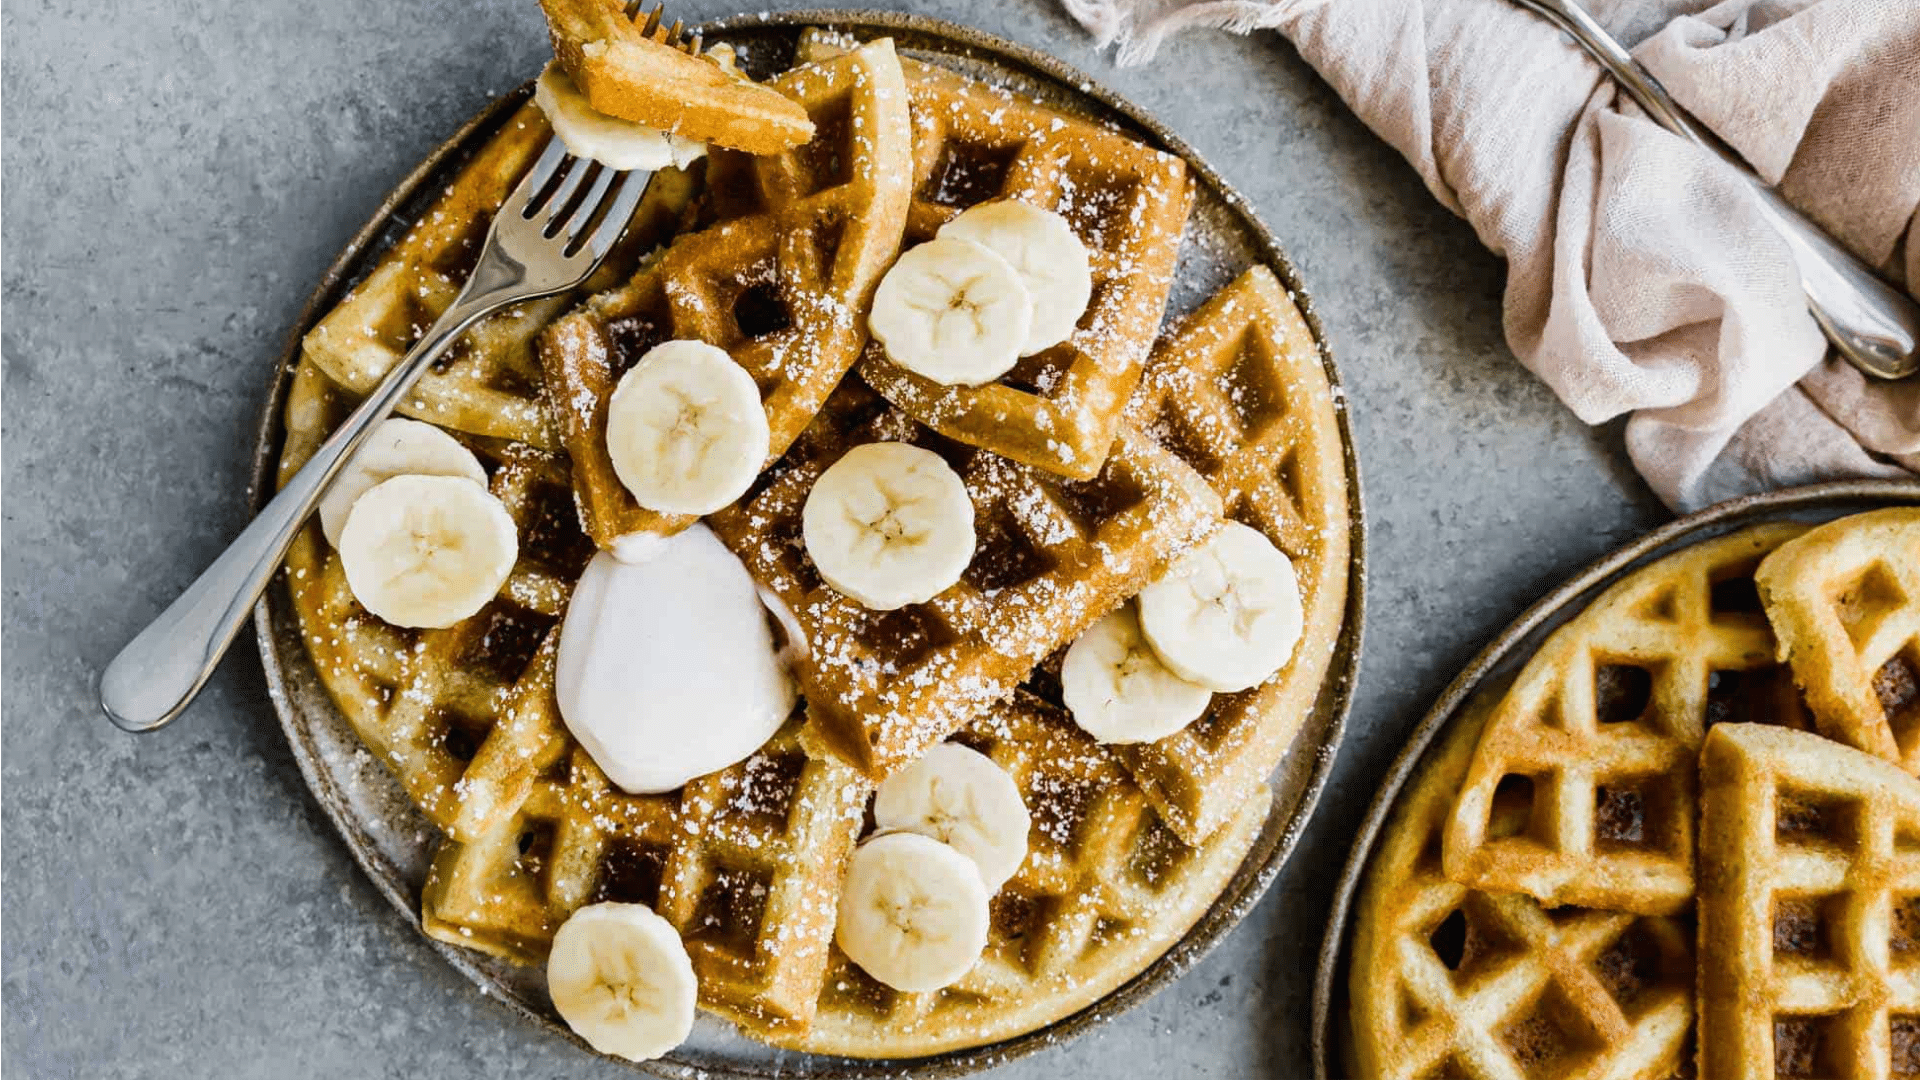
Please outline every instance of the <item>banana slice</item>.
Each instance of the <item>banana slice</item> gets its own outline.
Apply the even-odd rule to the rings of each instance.
[[[645,905],[607,902],[581,907],[555,932],[546,968],[550,997],[566,1023],[599,1052],[639,1061],[653,1060],[686,1040],[693,1026],[697,989],[696,977],[685,947],[672,925]]]
[[[641,169],[651,171],[686,166],[705,155],[706,145],[595,110],[556,60],[548,63],[536,82],[534,99],[569,152],[578,157],[589,158],[618,171]]]
[[[849,861],[838,906],[836,941],[848,958],[885,985],[904,992],[931,992],[956,982],[972,968],[987,943],[989,924],[989,892],[974,863],[955,849],[929,837],[906,831],[875,836],[856,849]]]
[[[768,455],[771,435],[764,407],[752,377],[719,348],[700,341],[673,340],[654,347],[622,378],[607,405],[606,439],[610,459],[617,476],[642,506],[661,512],[704,515],[730,504],[748,489]]]
[[[1061,678],[1063,700],[1077,724],[1101,743],[1132,743],[1158,740],[1179,731],[1202,715],[1213,695],[1207,688],[1185,680],[1164,665],[1144,637],[1132,603],[1103,617],[1072,643],[1062,663]]]
[[[1088,250],[1065,218],[1060,215],[1013,199],[980,204],[964,211],[938,231],[937,236],[969,240],[982,245],[1004,258],[1016,270],[1032,299],[1034,307],[1027,336],[1020,350],[1022,356],[1033,355],[1070,337],[1091,299],[1092,281]]]
[[[402,475],[434,475],[463,477],[485,488],[488,477],[475,455],[450,435],[431,424],[403,418],[391,418],[382,422],[343,468],[318,504],[318,514],[326,540],[337,548],[350,509],[362,494],[388,479]]]
[[[1030,817],[1014,779],[991,758],[957,743],[941,743],[929,749],[919,760],[892,775],[879,785],[873,805],[876,826],[882,830],[904,830],[937,839],[973,860],[989,891],[996,890],[1018,870],[1027,852]]]
[[[1290,559],[1257,530],[1238,522],[1228,522],[1205,547],[1189,554],[1139,594],[1140,620],[1144,634],[1162,661],[1182,677],[1218,692],[1242,691],[1262,682],[1287,663],[1303,630],[1303,609],[1297,576]]]
[[[939,455],[906,443],[869,443],[850,450],[818,477],[802,510],[802,529],[805,548],[823,577],[833,587],[873,609],[886,611],[930,599],[956,582],[972,559],[975,543],[973,505],[961,478]]]
[[[482,486],[462,477],[409,475],[390,478],[371,488],[354,503],[341,532],[338,550],[351,592],[371,613],[390,623],[405,627],[445,628],[478,612],[494,597],[517,561],[518,531],[503,504]]]
[[[1014,366],[1028,337],[1033,313],[1032,299],[1014,267],[990,249],[967,240],[938,237],[904,252],[877,286],[869,316],[869,328],[891,360],[909,370],[945,385],[979,385],[1000,377]]]

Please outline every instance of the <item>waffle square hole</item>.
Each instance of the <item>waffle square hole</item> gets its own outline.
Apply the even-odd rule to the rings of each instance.
[[[1602,851],[1665,851],[1670,847],[1675,828],[1675,804],[1669,778],[1660,775],[1636,778],[1615,778],[1596,785],[1594,816],[1595,847]]]
[[[1600,662],[1597,657],[1593,673],[1593,692],[1596,720],[1603,724],[1640,722],[1647,719],[1653,700],[1655,674],[1648,667],[1624,662]]]
[[[532,662],[535,655],[556,619],[507,602],[495,601],[481,612],[481,631],[469,640],[456,662],[459,666],[477,668],[497,685],[506,686],[517,682]]]
[[[1593,966],[1596,975],[1627,1016],[1634,1016],[1642,1003],[1663,986],[1685,986],[1690,984],[1691,972],[1672,970],[1676,965],[1676,954],[1685,947],[1661,932],[1668,927],[1641,919],[1634,922],[1594,959]]]
[[[452,710],[437,707],[430,710],[428,726],[430,730],[436,728],[444,729],[439,741],[441,749],[457,761],[463,763],[471,761],[486,737],[487,725]]]
[[[739,822],[767,829],[781,829],[788,819],[806,762],[804,753],[769,754],[762,752],[749,757],[739,769],[727,770],[720,779],[723,800],[714,817],[718,822]]]
[[[859,638],[871,655],[886,657],[895,667],[906,667],[917,663],[935,651],[951,647],[958,639],[957,633],[927,604],[917,604],[886,611],[871,611],[863,608],[858,614]],[[882,674],[877,668],[870,673],[877,677]]]
[[[1839,620],[1856,647],[1863,645],[1874,633],[1884,618],[1906,603],[1908,599],[1885,564],[1876,562],[1865,570],[1839,593],[1837,605]]]
[[[1920,650],[1910,649],[1891,658],[1876,671],[1872,683],[1873,691],[1899,744],[1903,747],[1907,746],[1913,733],[1920,728],[1920,659],[1915,656]]]
[[[1129,223],[1140,199],[1138,182],[1115,175],[1071,173],[1062,179],[1055,209],[1070,222],[1098,263],[1098,253],[1119,247],[1130,233]]]
[[[1054,572],[1058,564],[1054,556],[1036,544],[1005,509],[979,518],[976,527],[977,537],[974,557],[961,576],[967,585],[984,593],[993,594],[1004,589],[1015,588]]]
[[[1714,616],[1759,616],[1763,611],[1757,588],[1749,568],[1742,572],[1731,574],[1713,582],[1710,586],[1709,607]]]
[[[650,906],[656,905],[664,873],[667,849],[661,846],[646,844],[630,838],[620,838],[609,841],[602,852],[595,877],[593,902],[607,901],[644,904]]]
[[[1213,439],[1202,434],[1201,426],[1218,427],[1222,425],[1196,421],[1183,413],[1177,404],[1169,399],[1158,416],[1146,427],[1147,434],[1161,446],[1180,458],[1197,471],[1210,477],[1218,473],[1222,460],[1209,447],[1209,443],[1225,441],[1224,433],[1217,433]]]
[[[812,139],[795,150],[796,157],[806,174],[801,187],[808,194],[849,183],[852,178],[852,161],[848,151],[854,144],[852,108],[852,94],[849,93],[810,112],[816,130]]]
[[[1837,953],[1838,921],[1841,917],[1840,898],[1836,896],[1812,896],[1779,894],[1774,896],[1772,911],[1772,944],[1775,957],[1791,957],[1814,963],[1831,961]]]
[[[1920,1016],[1894,1014],[1889,1017],[1889,1038],[1891,1062],[1890,1075],[1894,1077],[1920,1078]]]
[[[1017,143],[998,146],[949,138],[920,192],[920,198],[944,206],[964,208],[995,198],[1002,193],[1008,173],[1023,144]]]
[[[1157,888],[1174,877],[1180,868],[1193,855],[1193,849],[1178,837],[1160,818],[1158,814],[1150,813],[1136,836],[1128,857],[1127,868],[1136,880],[1152,888]]]
[[[1724,722],[1767,723],[1810,731],[1813,727],[1811,715],[1789,669],[1783,665],[1770,665],[1750,670],[1718,670],[1709,672],[1705,716],[1707,725]]]
[[[654,347],[672,338],[670,326],[664,312],[641,311],[631,315],[609,320],[606,324],[609,352],[609,366],[614,377],[622,374]]]
[[[1526,1077],[1544,1080],[1573,1073],[1605,1045],[1600,1035],[1557,984],[1550,984],[1532,1006],[1502,1029],[1499,1036]]]
[[[1843,1020],[1841,1016],[1776,1015],[1773,1022],[1774,1074],[1778,1080],[1828,1080],[1845,1074],[1838,1060],[1844,1047],[1844,1036],[1834,1028]]]
[[[751,958],[755,951],[770,889],[770,875],[757,869],[719,866],[701,892],[690,925],[681,930],[687,941],[715,945],[742,958]]]
[[[1284,402],[1274,391],[1275,365],[1265,339],[1257,333],[1247,332],[1244,337],[1233,362],[1220,377],[1218,387],[1232,408],[1242,431],[1248,439],[1255,439],[1284,414]]]
[[[1496,783],[1487,830],[1488,839],[1493,840],[1521,836],[1529,831],[1535,806],[1538,785],[1535,777],[1523,774],[1507,774]]]
[[[595,545],[580,526],[579,514],[572,489],[565,484],[541,482],[534,487],[527,519],[523,527],[522,554],[540,561],[560,576],[572,580],[577,578],[595,553]]]
[[[1634,607],[1634,616],[1642,620],[1665,623],[1674,622],[1677,618],[1677,602],[1675,586],[1665,585],[1643,598]]]
[[[514,872],[533,878],[538,878],[544,874],[551,861],[555,828],[549,823],[530,823],[517,837],[517,852],[514,864]]]
[[[1058,850],[1071,854],[1077,847],[1080,828],[1090,809],[1096,794],[1096,784],[1094,780],[1060,776],[1049,776],[1035,779],[1036,790],[1044,790],[1047,797],[1031,805],[1033,836]]]
[[[1920,963],[1920,895],[1896,895],[1892,901],[1890,936],[1890,951],[1895,964]]]
[[[1846,801],[1823,792],[1803,790],[1784,785],[1776,792],[1775,831],[1776,844],[1783,846],[1851,847],[1856,839],[1856,809]]]
[[[1086,535],[1093,535],[1102,524],[1142,504],[1146,498],[1145,489],[1133,475],[1111,463],[1091,480],[1077,481],[1048,477],[1042,481],[1055,502],[1070,516]]]
[[[1521,947],[1479,895],[1469,894],[1460,905],[1436,923],[1428,935],[1428,943],[1435,956],[1451,974],[1456,985],[1464,987],[1477,977],[1521,952]]]

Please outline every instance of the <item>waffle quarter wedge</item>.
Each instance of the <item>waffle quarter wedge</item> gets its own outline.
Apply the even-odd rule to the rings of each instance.
[[[576,524],[564,458],[522,443],[464,436],[489,472],[488,487],[506,507],[518,530],[519,560],[494,599],[476,614],[443,630],[398,628],[372,615],[353,596],[338,554],[325,542],[318,519],[309,522],[287,554],[285,576],[299,624],[321,681],[365,745],[381,759],[432,823],[458,837],[480,836],[511,815],[532,790],[534,778],[565,751],[552,689],[558,626],[567,598],[593,550]],[[287,433],[279,474],[284,483],[354,405],[357,396],[333,383],[309,357],[296,370],[285,413]]]
[[[1755,576],[1763,602],[1780,641],[1780,655],[1790,664],[1823,735],[1893,761],[1911,773],[1920,773],[1920,508],[1894,508],[1855,515],[1822,525],[1770,555]]]
[[[827,965],[840,872],[860,827],[870,788],[846,767],[811,757],[801,748],[797,718],[746,761],[689,783],[681,792],[637,797],[614,789],[584,751],[573,751],[561,777],[543,779],[515,815],[470,841],[447,840],[436,854],[423,896],[423,927],[431,937],[527,963],[542,960],[559,925],[581,905],[606,900],[647,904],[671,922],[681,935],[698,977],[700,1006],[748,1025],[808,1025]]]
[[[341,387],[356,394],[369,393],[453,301],[477,258],[494,213],[548,141],[551,129],[537,107],[529,102],[512,113],[412,227],[303,339],[303,355]],[[630,275],[643,253],[673,234],[693,194],[692,178],[677,169],[657,173],[622,239],[577,292],[524,303],[485,318],[464,334],[439,364],[424,375],[398,407],[398,412],[453,430],[557,451],[560,433],[550,421],[534,339],[546,325],[588,291],[608,288]]]
[[[949,437],[1061,475],[1087,480],[1098,472],[1119,429],[1123,409],[1137,384],[1166,302],[1192,194],[1182,161],[1110,128],[934,65],[904,61],[913,114],[912,203],[905,242],[922,243],[968,206],[1014,197],[1065,216],[1089,251],[1093,278],[1092,299],[1069,340],[1022,360],[1002,378],[979,387],[943,385],[893,364],[878,345],[868,345],[860,370],[870,385],[910,414]],[[831,54],[837,47],[815,34],[801,44],[802,57]]]
[[[1202,845],[1188,845],[1169,829],[1111,752],[1082,734],[1063,713],[1025,694],[990,708],[955,739],[985,754],[1012,775],[1032,818],[1029,851],[1020,868],[992,899],[989,944],[971,971],[950,987],[929,993],[901,993],[875,982],[834,948],[811,1028],[748,1026],[749,1034],[799,1050],[856,1057],[911,1058],[995,1042],[1045,1025],[1090,1005],[1131,978],[1174,944],[1211,904],[1237,870],[1266,818],[1272,798],[1261,788],[1239,803],[1232,818]]]
[[[1221,502],[1196,472],[1127,427],[1103,471],[1090,481],[1072,481],[940,438],[850,377],[754,494],[708,519],[713,530],[784,609],[803,645],[795,664],[812,726],[831,750],[876,780],[886,776],[1005,696],[1045,657],[1144,585],[1159,568],[1218,526]],[[973,504],[976,548],[959,581],[926,602],[875,612],[827,584],[815,567],[802,540],[802,510],[817,478],[853,447],[874,442],[908,442],[939,454],[955,467]]]
[[[1290,557],[1298,574],[1304,603],[1304,631],[1287,664],[1270,679],[1244,692],[1217,694],[1201,718],[1174,736],[1122,751],[1133,774],[1174,830],[1195,843],[1233,814],[1244,797],[1268,778],[1317,698],[1342,625],[1349,569],[1348,492],[1338,420],[1318,349],[1300,314],[1269,270],[1255,265],[1189,316],[1159,344],[1127,413],[1128,421],[1208,478],[1230,516],[1257,529]]]
[[[1630,573],[1547,639],[1496,708],[1475,752],[1445,832],[1444,859],[1449,877],[1488,892],[1523,892],[1551,906],[1570,904],[1647,914],[1671,914],[1684,908],[1694,893],[1695,758],[1708,725],[1728,718],[1807,726],[1803,705],[1774,658],[1775,642],[1760,609],[1751,578],[1762,557],[1805,529],[1795,524],[1762,525],[1686,548]],[[1526,813],[1503,823],[1492,812],[1502,799],[1525,805]]]
[[[1452,799],[1468,768],[1484,714],[1464,714],[1401,797],[1374,853],[1358,903],[1349,974],[1350,1074],[1368,1080],[1448,1077],[1509,1080],[1534,1077],[1658,1080],[1681,1074],[1692,1017],[1693,964],[1688,930],[1680,920],[1566,907],[1550,910],[1521,894],[1481,892],[1444,875],[1437,851]]]
[[[669,339],[696,339],[722,348],[756,380],[762,394],[770,431],[770,456],[776,458],[806,426],[855,360],[866,339],[864,312],[880,274],[897,253],[907,212],[910,153],[905,90],[891,40],[882,40],[840,57],[790,72],[772,85],[805,106],[819,128],[813,141],[786,153],[760,158],[716,149],[708,158],[702,229],[681,237],[622,286],[595,296],[545,331],[538,346],[573,471],[584,527],[600,546],[613,549],[624,536],[675,532],[694,518],[643,509],[621,482],[606,451],[607,402],[622,374],[651,347]]]
[[[1708,733],[1701,761],[1703,796],[1699,906],[1699,1036],[1701,1076],[1725,1080],[1778,1077],[1886,1078],[1913,1074],[1920,1051],[1920,845],[1920,781],[1879,758],[1806,732],[1730,723]]]

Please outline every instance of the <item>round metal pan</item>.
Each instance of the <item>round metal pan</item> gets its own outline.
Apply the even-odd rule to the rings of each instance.
[[[1420,721],[1384,778],[1359,830],[1337,886],[1319,959],[1313,1001],[1311,1045],[1316,1080],[1349,1075],[1351,1060],[1347,1026],[1348,944],[1352,906],[1374,847],[1406,783],[1418,771],[1428,749],[1452,720],[1473,705],[1492,702],[1550,633],[1583,610],[1601,592],[1632,570],[1679,549],[1756,524],[1786,520],[1819,522],[1890,505],[1920,505],[1920,481],[1861,480],[1826,483],[1734,499],[1670,523],[1596,561],[1530,606],[1472,659]]]
[[[762,75],[785,67],[801,28],[823,25],[865,39],[892,36],[903,54],[929,59],[1014,87],[1065,109],[1106,121],[1185,160],[1198,187],[1168,315],[1185,313],[1253,262],[1269,265],[1295,296],[1317,341],[1339,406],[1339,380],[1318,319],[1291,263],[1243,199],[1177,135],[1086,75],[1044,54],[961,26],[915,15],[831,10],[737,17],[701,27],[708,41],[728,40],[741,50],[743,64]],[[1349,490],[1352,552],[1343,628],[1318,699],[1271,783],[1275,796],[1273,811],[1241,868],[1189,933],[1139,975],[1090,1008],[1022,1036],[980,1048],[914,1060],[909,1071],[917,1077],[957,1076],[998,1065],[1097,1026],[1167,985],[1206,954],[1256,901],[1284,864],[1318,798],[1342,735],[1362,637],[1364,534],[1359,478],[1345,408],[1338,408]],[[404,918],[418,926],[418,896],[437,833],[411,808],[399,787],[361,746],[321,686],[302,642],[285,588],[275,586],[256,609],[257,637],[273,704],[307,784],[364,871]],[[271,492],[283,437],[282,412],[301,337],[402,236],[447,178],[530,91],[526,85],[490,104],[429,156],[389,194],[328,269],[304,308],[275,367],[255,450],[250,496],[256,511]],[[703,1014],[689,1043],[641,1071],[672,1077],[864,1077],[898,1074],[903,1063],[821,1057],[774,1050],[740,1036],[731,1026]],[[422,937],[489,998],[546,1030],[586,1048],[553,1013],[539,973]]]

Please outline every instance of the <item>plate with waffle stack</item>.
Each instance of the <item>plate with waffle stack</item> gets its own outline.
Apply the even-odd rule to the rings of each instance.
[[[1477,657],[1417,729],[1366,819],[1338,891],[1316,985],[1314,1046],[1321,1077],[1893,1077],[1920,1074],[1920,483],[1840,482],[1736,500],[1669,525],[1597,563],[1536,604]]]
[[[658,167],[621,240],[579,290],[486,317],[416,387],[350,464],[258,612],[259,641],[276,707],[307,781],[371,879],[457,970],[520,1015],[593,1050],[662,1075],[833,1076],[957,1074],[1000,1062],[1097,1024],[1173,979],[1235,924],[1278,870],[1318,794],[1340,736],[1360,634],[1362,533],[1358,484],[1336,373],[1290,264],[1242,200],[1175,135],[1051,57],[919,16],[828,12],[739,18],[682,35],[603,0],[545,0],[556,58],[539,79],[491,104],[402,183],[321,281],[277,371],[255,469],[262,496],[297,470],[454,298],[495,211],[552,135],[609,168]]]

